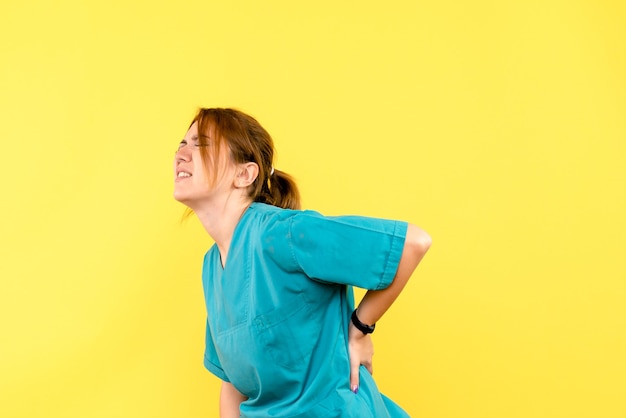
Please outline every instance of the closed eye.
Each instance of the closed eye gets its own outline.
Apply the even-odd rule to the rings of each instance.
[[[206,147],[211,145],[209,136],[203,135],[202,134],[203,143],[200,143],[199,138],[198,136],[193,136],[191,139],[195,142],[195,146],[198,147]]]
[[[193,141],[195,147],[203,147],[210,146],[210,144],[208,143],[199,143],[199,139],[198,136],[193,135],[195,136],[192,136],[191,141]],[[179,143],[178,150],[179,151],[188,144],[187,140],[184,139]]]

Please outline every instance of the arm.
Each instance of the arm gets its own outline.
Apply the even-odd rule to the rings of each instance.
[[[374,324],[379,320],[397,298],[415,269],[430,247],[431,239],[427,233],[416,226],[409,224],[406,235],[405,243],[396,274],[393,281],[387,288],[380,290],[371,290],[367,292],[361,301],[357,309],[357,315],[360,321],[366,324]],[[373,350],[370,335],[365,335],[350,323],[349,336],[349,343],[351,368],[350,386],[354,392],[358,388],[359,380],[359,367],[362,363],[372,373],[371,361]]]
[[[220,394],[220,418],[240,418],[240,404],[248,398],[243,395],[229,382],[222,382]]]

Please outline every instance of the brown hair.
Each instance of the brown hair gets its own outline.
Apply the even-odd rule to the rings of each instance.
[[[249,189],[249,195],[253,201],[265,203],[283,208],[300,209],[300,195],[294,179],[288,174],[273,167],[274,146],[272,138],[256,119],[238,110],[227,108],[201,108],[191,122],[190,126],[197,121],[198,125],[198,138],[202,158],[209,182],[214,182],[217,178],[218,167],[217,162],[221,146],[226,145],[230,151],[230,155],[235,163],[255,162],[259,168],[259,174]]]

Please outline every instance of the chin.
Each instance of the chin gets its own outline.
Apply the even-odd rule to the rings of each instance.
[[[185,194],[175,191],[174,190],[173,196],[175,200],[181,203],[186,204],[186,203],[189,199],[185,195]]]

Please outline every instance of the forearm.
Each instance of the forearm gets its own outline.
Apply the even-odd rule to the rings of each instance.
[[[399,295],[413,272],[428,250],[431,244],[431,238],[425,231],[414,225],[409,224],[408,227],[404,247],[395,277],[391,284],[386,288],[382,290],[371,290],[366,293],[358,307],[357,315],[361,322],[368,324],[373,324],[377,322],[389,308]]]
[[[243,395],[230,383],[226,382],[222,382],[220,394],[220,418],[240,418],[240,404],[248,398]]]

